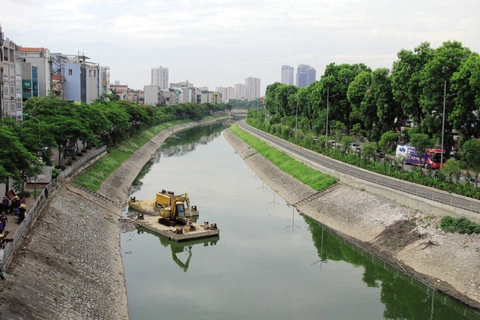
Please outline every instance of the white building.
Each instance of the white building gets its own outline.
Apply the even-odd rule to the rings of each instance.
[[[239,100],[247,99],[246,98],[246,85],[244,84],[238,83],[240,84],[235,84],[234,91],[234,99]]]
[[[168,68],[165,68],[161,66],[159,66],[159,67],[151,69],[151,84],[159,86],[162,89],[168,89],[169,87],[169,73]]]
[[[289,85],[293,85],[294,83],[294,67],[293,67],[286,65],[282,65],[281,70],[281,83]]]
[[[235,91],[233,87],[216,87],[215,91],[221,94],[221,100],[223,103],[227,103],[230,99],[234,99],[234,95]]]
[[[144,86],[144,102],[146,105],[157,106],[161,101],[161,90],[159,86],[155,85],[150,85],[148,86]]]
[[[255,78],[251,76],[245,79],[246,95],[247,100],[254,100],[260,98],[260,80],[259,78]]]
[[[0,26],[0,39],[1,44],[0,48],[1,52],[0,57],[1,58],[0,63],[0,100],[0,117],[5,116],[15,120],[22,120],[23,116],[22,89],[22,64],[23,60],[17,59],[17,45],[7,37],[4,41]]]
[[[52,84],[51,76],[53,73],[51,62],[51,54],[49,49],[45,48],[38,48],[26,47],[18,46],[18,57],[26,60],[26,62],[30,62],[32,65],[37,67],[38,87],[38,96],[44,96],[48,95],[51,91],[51,82]]]

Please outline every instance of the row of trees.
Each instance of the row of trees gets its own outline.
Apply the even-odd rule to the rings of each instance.
[[[62,101],[57,97],[53,96],[37,97],[29,99],[24,105],[24,120],[22,124],[7,118],[1,118],[0,133],[0,140],[2,144],[0,151],[0,182],[5,183],[8,179],[12,179],[18,183],[23,183],[27,177],[32,177],[42,171],[44,165],[53,166],[51,147],[58,147],[59,151],[57,163],[61,163],[62,157],[71,156],[85,150],[80,150],[79,140],[84,149],[94,146],[109,145],[114,145],[148,127],[169,121],[184,119],[199,120],[205,117],[227,109],[227,105],[223,105],[185,103],[173,106],[157,107],[142,105],[116,99],[113,95],[106,94],[91,104],[79,104]]]
[[[378,141],[383,133],[390,131],[396,132],[409,119],[418,125],[413,130],[417,133],[426,134],[438,143],[441,139],[443,129],[445,150],[450,150],[454,142],[452,130],[456,130],[465,140],[475,137],[480,137],[480,128],[478,117],[480,106],[480,56],[456,41],[450,41],[433,50],[427,42],[421,44],[413,50],[401,50],[391,70],[384,68],[373,70],[364,64],[329,64],[319,80],[305,88],[277,83],[267,86],[265,101],[266,108],[271,116],[270,123],[280,123],[282,118],[299,116],[299,128],[305,131],[311,130],[317,134],[325,134],[328,108],[328,123],[337,127],[342,126],[347,134],[353,133],[367,136],[371,140]]]

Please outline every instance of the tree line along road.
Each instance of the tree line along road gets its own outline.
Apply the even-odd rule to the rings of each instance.
[[[457,195],[451,195],[445,192],[432,188],[403,181],[386,176],[383,176],[363,170],[347,164],[334,160],[322,155],[295,145],[277,137],[247,125],[245,120],[237,122],[239,126],[246,131],[254,134],[262,139],[271,143],[288,152],[317,164],[347,175],[386,187],[423,198],[440,203],[445,204],[475,213],[480,213],[480,201]]]

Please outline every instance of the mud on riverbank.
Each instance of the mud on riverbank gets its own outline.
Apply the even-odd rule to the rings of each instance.
[[[441,217],[429,212],[422,212],[413,208],[408,208],[386,198],[368,193],[345,185],[341,185],[317,199],[297,207],[302,213],[335,230],[349,241],[395,266],[400,270],[433,288],[440,290],[473,307],[480,309],[480,237],[476,235],[445,234],[439,227]],[[260,178],[288,202],[294,204],[317,192],[286,174],[266,160],[229,130],[225,130],[224,135],[237,152]]]

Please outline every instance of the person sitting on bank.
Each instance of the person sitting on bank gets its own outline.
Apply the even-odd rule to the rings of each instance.
[[[2,202],[2,210],[7,211],[8,211],[10,204],[10,202],[7,196],[4,196]]]
[[[10,213],[15,213],[15,209],[19,207],[21,203],[21,202],[20,198],[17,196],[15,196],[11,202],[10,207]]]
[[[25,204],[21,204],[19,207],[19,212],[17,224],[18,224],[22,223],[25,218],[26,212],[26,206]]]

